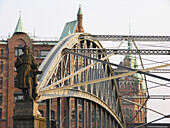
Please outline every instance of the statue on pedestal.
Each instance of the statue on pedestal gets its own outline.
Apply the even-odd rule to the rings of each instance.
[[[38,109],[37,94],[36,85],[37,87],[37,74],[41,74],[42,72],[43,71],[38,71],[38,66],[36,61],[33,55],[29,53],[30,50],[28,46],[26,44],[22,49],[22,50],[24,54],[20,55],[17,59],[15,66],[17,70],[17,88],[22,89],[24,100],[17,101],[15,104],[15,108],[14,121],[14,128],[45,128],[45,117],[44,119],[38,110]]]
[[[36,95],[37,78],[37,74],[41,74],[42,72],[43,71],[38,71],[38,66],[36,61],[33,55],[29,53],[30,49],[26,44],[22,49],[22,50],[24,54],[23,54],[18,57],[17,58],[17,62],[16,60],[15,66],[17,70],[17,88],[22,89],[22,91],[24,98],[25,101],[36,100],[37,94]]]

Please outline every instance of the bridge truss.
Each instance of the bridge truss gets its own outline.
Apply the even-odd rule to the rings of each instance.
[[[83,128],[88,127],[112,127],[121,128],[125,127],[125,122],[124,120],[121,102],[121,98],[119,94],[116,79],[124,76],[131,75],[137,73],[142,73],[146,75],[152,75],[148,72],[160,68],[170,66],[168,64],[147,69],[126,71],[122,74],[115,76],[112,68],[108,58],[116,54],[147,54],[151,55],[154,54],[169,55],[169,50],[143,50],[135,49],[137,50],[115,49],[104,49],[98,40],[102,41],[106,41],[110,40],[115,41],[120,41],[124,40],[131,39],[139,41],[170,41],[170,36],[157,36],[139,37],[135,36],[131,37],[117,36],[101,36],[85,34],[80,34],[76,33],[68,36],[63,39],[53,48],[38,69],[43,71],[43,74],[38,76],[38,89],[39,101],[46,100],[47,102],[47,110],[50,111],[49,103],[50,104],[49,99],[57,98],[57,122],[58,127],[62,127],[63,121],[64,121],[67,128],[73,127],[77,128],[80,124]],[[148,100],[149,96],[143,98]],[[145,106],[143,102],[141,108]],[[62,115],[63,111],[65,111],[65,115]],[[74,118],[69,115],[73,115],[74,113]],[[81,117],[81,123],[80,120],[80,115]],[[125,98],[129,97],[122,97]]]
[[[60,41],[51,51],[40,66],[39,69],[43,71],[42,75],[38,76],[38,80],[39,84],[38,89],[39,101],[52,99],[53,98],[57,98],[57,124],[60,128],[63,123],[63,118],[66,117],[65,121],[66,127],[73,127],[77,128],[80,124],[83,128],[88,127],[114,127],[121,128],[125,127],[122,109],[117,86],[115,80],[112,79],[89,83],[92,81],[107,78],[113,75],[110,65],[97,62],[88,58],[70,54],[66,54],[62,52],[64,48],[72,48],[76,49],[87,48],[101,48],[102,50],[102,45],[98,41],[86,39],[81,39],[79,38],[81,34],[72,34]],[[107,54],[103,54],[99,55],[86,52],[82,52],[80,53],[93,58],[102,60],[109,61]],[[66,114],[63,117],[62,113],[64,110]],[[74,118],[69,115],[73,115],[74,113]]]
[[[89,36],[83,35],[80,37],[84,38],[88,39],[88,38],[90,39],[102,41],[118,41],[127,40],[142,41],[155,41],[153,42],[157,41],[158,43],[158,41],[162,42],[167,41],[165,42],[170,41],[170,36],[149,36],[133,35],[93,35]]]

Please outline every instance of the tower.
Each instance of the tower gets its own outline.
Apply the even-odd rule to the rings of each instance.
[[[134,98],[137,97],[144,96],[146,93],[146,88],[143,80],[143,76],[141,74],[137,73],[137,74],[132,75],[119,78],[117,81],[118,81],[118,85],[119,91],[122,97],[126,98],[131,101],[134,102],[142,104],[144,103],[146,99],[138,98]],[[135,119],[133,119],[134,117],[137,113],[140,108],[139,106],[133,104],[126,101],[122,100],[122,104],[124,115],[125,120],[127,124],[132,123],[146,123],[146,110],[144,109],[141,110],[138,114]],[[125,56],[122,62],[120,62],[120,65],[126,67],[133,69],[138,69],[138,65],[137,61],[136,56],[134,56],[130,54],[129,54]],[[132,45],[131,41],[128,41],[128,50],[130,50],[132,49]]]
[[[8,73],[8,82],[7,86],[8,90],[7,101],[8,107],[7,111],[8,111],[7,117],[8,120],[7,127],[13,127],[13,123],[14,107],[14,93],[20,93],[20,90],[16,88],[15,87],[14,82],[16,77],[16,73],[14,63],[16,59],[16,57],[22,54],[22,52],[21,48],[27,44],[32,50],[32,45],[33,41],[28,35],[25,30],[24,27],[21,17],[21,14],[17,23],[17,25],[15,29],[14,33],[11,38],[8,39],[8,63],[7,67]]]
[[[79,7],[77,15],[77,20],[71,21],[66,23],[63,30],[59,40],[60,40],[69,35],[73,33],[80,33],[84,32],[83,23],[83,15],[81,7],[81,5],[79,5]]]
[[[81,7],[81,5],[79,5],[79,9],[77,15],[78,26],[78,30],[75,32],[84,32],[83,25],[83,15]]]

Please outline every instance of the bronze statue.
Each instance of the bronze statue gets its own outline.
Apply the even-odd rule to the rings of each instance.
[[[32,100],[32,99],[36,100],[36,93],[37,79],[36,75],[43,73],[40,71],[38,71],[38,66],[36,61],[33,55],[28,53],[30,52],[28,51],[30,51],[28,46],[26,44],[22,49],[22,51],[25,53],[23,54],[18,57],[17,58],[17,62],[16,60],[15,66],[17,70],[17,88],[22,89],[23,97],[24,95],[24,100],[29,101],[27,100]]]

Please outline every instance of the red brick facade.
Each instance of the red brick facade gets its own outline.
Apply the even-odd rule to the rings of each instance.
[[[25,46],[27,44],[30,48],[30,52],[35,54],[36,53],[37,53],[36,56],[38,64],[40,64],[43,60],[45,58],[41,58],[40,55],[40,51],[42,50],[46,50],[50,51],[54,45],[43,45],[41,44],[33,45],[33,39],[29,39],[31,38],[25,33],[14,33],[12,37],[5,42],[6,44],[0,44],[0,50],[3,49],[3,55],[1,55],[0,60],[0,62],[3,62],[3,71],[0,72],[0,77],[3,77],[2,89],[0,89],[0,93],[2,94],[2,104],[0,105],[0,109],[2,109],[2,119],[0,119],[0,128],[13,128],[13,124],[14,108],[15,107],[14,100],[14,94],[20,92],[21,92],[21,90],[14,87],[14,80],[17,74],[15,71],[15,64],[16,58],[15,54],[16,50],[14,49]]]
[[[120,93],[123,98],[123,95],[127,99],[133,102],[137,103],[141,105],[147,100],[145,99],[135,98],[136,97],[145,96],[147,92],[146,91],[146,87],[144,83],[142,75],[138,74],[135,74],[133,75],[119,78],[118,81],[118,85]],[[129,123],[146,123],[147,117],[147,113],[146,109],[142,109],[136,117],[135,119],[133,119],[138,111],[140,108],[140,107],[132,103],[122,100],[122,106],[124,114],[124,117],[127,124]],[[126,55],[123,61],[123,62],[120,63],[120,65],[134,69],[136,69],[138,68],[136,58],[132,57],[131,55]],[[128,43],[129,47],[131,45],[129,41]],[[131,97],[129,96],[134,97],[134,98],[128,98],[126,97]],[[144,105],[147,107],[147,104]],[[132,118],[133,120],[132,122],[131,122]]]

